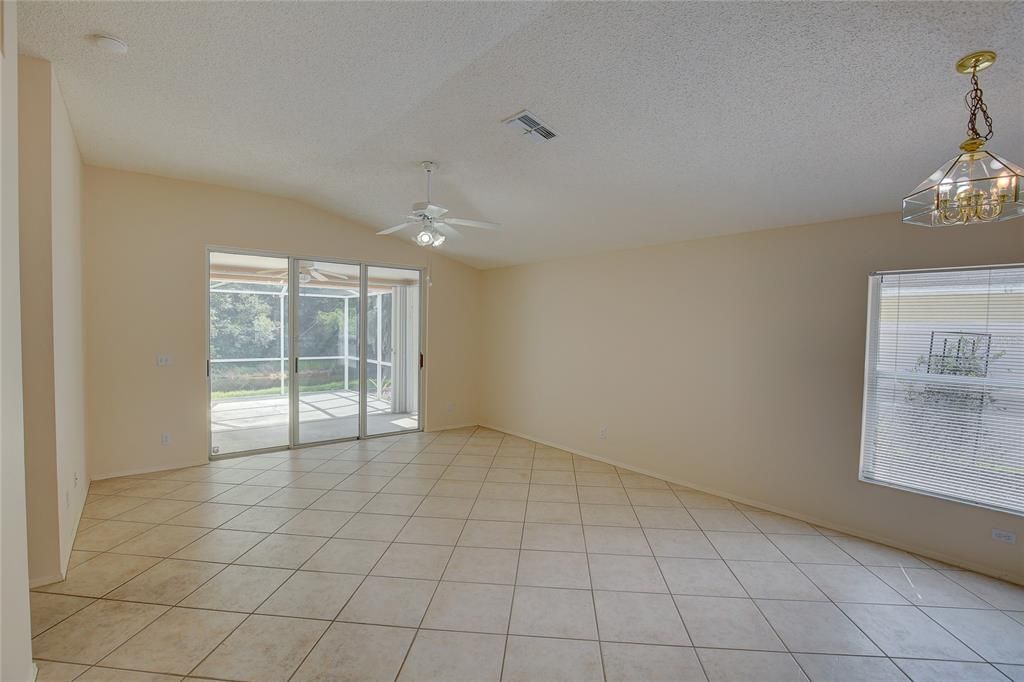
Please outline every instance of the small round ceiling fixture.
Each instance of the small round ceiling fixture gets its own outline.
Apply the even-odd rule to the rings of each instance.
[[[988,50],[984,50],[971,53],[961,58],[956,64],[956,71],[963,74],[969,74],[981,71],[988,68],[994,64],[997,56],[995,52]]]
[[[120,55],[125,55],[128,50],[127,43],[113,35],[107,34],[94,34],[88,37],[99,48],[110,53]]]

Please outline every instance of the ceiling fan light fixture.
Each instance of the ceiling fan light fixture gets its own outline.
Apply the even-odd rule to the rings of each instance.
[[[967,129],[968,137],[960,146],[962,153],[943,165],[902,200],[902,221],[909,224],[936,227],[1003,221],[1024,216],[1024,196],[1021,191],[1024,169],[982,148],[993,135],[992,122],[976,74],[995,63],[996,53],[989,51],[971,53],[959,60],[956,65],[957,72],[971,75],[972,87],[964,99],[969,112]],[[977,129],[977,118],[980,113],[986,130],[984,135]]]
[[[431,184],[431,175],[437,168],[437,163],[425,161],[420,164],[426,175],[427,198],[425,202],[414,203],[412,213],[407,216],[408,221],[379,231],[375,234],[381,236],[388,235],[411,228],[420,228],[412,239],[418,246],[439,248],[451,238],[459,238],[460,234],[452,225],[492,230],[499,229],[502,225],[486,221],[446,217],[449,209],[431,202],[430,188]]]

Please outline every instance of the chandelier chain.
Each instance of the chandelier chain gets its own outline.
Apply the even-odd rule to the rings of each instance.
[[[993,122],[983,98],[983,91],[979,84],[976,68],[970,72],[972,88],[965,96],[965,103],[970,113],[967,128],[969,139],[975,139],[990,140],[993,136]],[[977,119],[979,112],[983,119],[986,131],[983,136],[979,131],[977,125]]]

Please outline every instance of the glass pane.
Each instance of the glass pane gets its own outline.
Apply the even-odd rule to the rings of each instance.
[[[282,258],[211,252],[209,266],[209,300],[211,455],[224,454],[289,445],[288,357],[288,259]]]
[[[1008,267],[968,270],[892,273],[876,277],[873,287],[874,301],[866,380],[862,479],[1019,513],[1024,512],[1024,342],[1024,268]]]
[[[392,362],[392,325],[390,322],[392,314],[392,301],[393,295],[390,293],[381,294],[380,301],[381,316],[384,323],[380,325],[381,333],[380,337],[381,347],[381,359],[386,362]]]
[[[368,310],[366,335],[368,351],[367,374],[367,434],[371,435],[419,429],[420,333],[420,271],[398,268],[367,267]]]
[[[379,304],[379,296],[371,293],[368,298],[367,307],[368,330],[377,330],[379,322],[378,308]],[[379,335],[374,331],[368,334],[367,343],[367,357],[368,361],[377,360],[378,356]]]
[[[358,349],[359,279],[359,265],[300,260],[296,262],[299,281],[299,296],[296,308],[297,341],[298,441],[306,443],[358,436],[358,392],[359,376]]]

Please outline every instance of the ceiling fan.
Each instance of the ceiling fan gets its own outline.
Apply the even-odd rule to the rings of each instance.
[[[348,280],[352,278],[345,274],[330,272],[330,276],[326,275],[314,266],[301,266],[299,274],[299,282],[305,284],[315,280],[321,282],[326,282],[334,280]],[[282,270],[278,269],[256,271],[256,276],[278,276],[282,279],[287,279],[288,274],[287,269]]]
[[[314,266],[309,266],[301,269],[299,275],[299,282],[305,284],[312,281],[321,282],[332,282],[338,280],[348,280],[352,278],[347,275],[339,273],[331,272],[327,275],[322,272]]]
[[[449,238],[461,238],[459,232],[452,227],[454,225],[487,229],[500,229],[500,225],[492,222],[446,217],[448,210],[444,207],[430,202],[430,179],[432,173],[439,165],[431,161],[425,161],[420,164],[426,173],[427,183],[427,201],[413,204],[412,213],[407,217],[409,221],[380,231],[377,235],[387,235],[412,227],[419,227],[420,230],[413,239],[420,246],[440,247]]]

